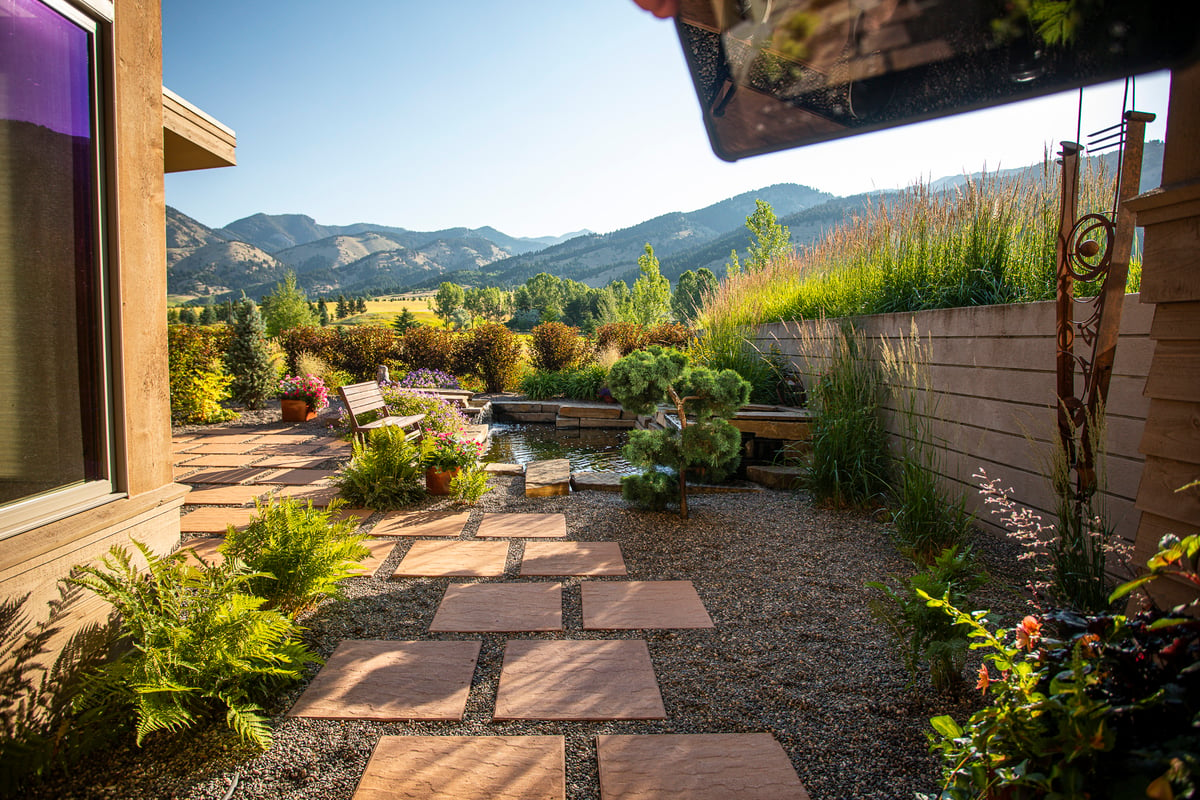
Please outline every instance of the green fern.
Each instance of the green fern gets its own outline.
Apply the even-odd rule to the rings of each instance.
[[[367,445],[354,441],[352,460],[333,480],[343,498],[351,505],[385,511],[398,509],[413,504],[424,496],[424,489],[420,482],[423,471],[418,448],[407,440],[403,430],[388,426],[371,431]]]
[[[358,524],[354,521],[336,522],[333,518],[341,504],[336,502],[323,510],[290,498],[281,498],[266,504],[256,501],[257,513],[248,526],[239,531],[230,526],[221,550],[226,559],[239,559],[258,576],[248,580],[248,587],[256,595],[266,599],[267,606],[293,616],[315,605],[326,597],[341,597],[340,581],[354,573],[354,568],[370,551],[361,544],[365,537],[353,533]]]
[[[99,705],[125,707],[135,712],[137,744],[156,732],[177,733],[224,709],[227,723],[241,738],[264,749],[270,745],[270,731],[257,703],[271,690],[300,678],[307,663],[320,660],[297,640],[298,629],[292,619],[277,611],[262,608],[265,601],[248,593],[248,584],[267,575],[250,572],[234,558],[219,566],[192,566],[181,552],[161,558],[135,539],[135,547],[148,566],[144,577],[125,548],[113,547],[98,566],[81,567],[71,583],[91,590],[112,604],[120,614],[123,632],[133,646],[124,655],[100,668],[80,695],[76,706],[82,710]]]

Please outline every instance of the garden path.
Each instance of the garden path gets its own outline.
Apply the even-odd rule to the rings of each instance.
[[[462,537],[471,513],[421,512],[380,514],[372,528],[364,570],[376,571],[403,537],[416,537],[392,576],[501,578],[496,582],[448,584],[428,633],[563,632],[563,588],[559,583],[507,581],[503,576],[511,542],[523,541],[520,577],[629,577],[616,542],[571,542],[564,515],[528,513],[484,514],[474,535]],[[180,523],[184,534],[204,534],[188,542],[197,554],[212,562],[226,525],[247,525],[255,499],[287,494],[327,504],[336,494],[330,483],[333,461],[349,455],[345,442],[282,428],[272,434],[257,430],[181,435],[173,439],[175,479],[192,485]],[[768,733],[707,734],[602,735],[595,738],[603,800],[724,799],[809,800],[782,746]],[[499,720],[613,720],[666,719],[666,711],[644,639],[574,640],[564,638],[507,641],[492,719]],[[465,711],[480,648],[478,640],[428,641],[343,640],[291,709],[288,716],[351,720],[459,720]],[[566,791],[565,740],[563,736],[382,736],[356,789],[355,799],[530,798],[563,799]],[[691,581],[593,580],[583,582],[580,597],[584,630],[634,630],[714,627]],[[344,509],[341,515],[365,522],[376,515],[367,509]]]

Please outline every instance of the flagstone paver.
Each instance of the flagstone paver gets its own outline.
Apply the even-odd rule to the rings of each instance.
[[[179,548],[186,554],[189,562],[199,566],[198,556],[211,565],[218,565],[224,562],[224,556],[217,550],[225,541],[224,536],[207,536],[190,539]]]
[[[196,442],[211,444],[234,444],[247,442],[252,438],[257,435],[257,431],[229,432],[213,432],[206,431],[196,434]]]
[[[187,533],[224,533],[229,525],[239,528],[248,525],[251,517],[257,512],[255,508],[206,507],[194,510],[182,515],[180,519],[180,531]]]
[[[388,512],[372,530],[372,536],[414,536],[459,537],[469,518],[470,512],[438,512],[423,511],[419,512]]]
[[[288,716],[336,719],[412,720],[462,720],[470,686],[481,645],[481,641],[414,641],[346,640],[341,642],[289,712]]]
[[[264,474],[256,478],[251,482],[258,483],[270,483],[290,485],[307,485],[326,482],[335,474],[336,470],[302,469],[282,469],[271,471],[264,471]]]
[[[352,568],[355,572],[364,575],[372,575],[389,557],[397,544],[396,540],[382,539],[365,539],[361,544],[370,550],[370,554],[361,561],[359,566]]]
[[[189,454],[183,454],[177,460],[179,464],[190,468],[209,467],[225,467],[229,468],[249,466],[261,457],[256,454],[205,454],[193,456]]]
[[[298,457],[312,456],[321,450],[322,448],[305,444],[273,444],[257,445],[257,443],[252,452],[263,455],[272,455]]]
[[[565,749],[563,736],[382,736],[377,744],[354,795],[354,800],[565,800]]]
[[[250,467],[240,468],[203,471],[189,477],[188,483],[240,484],[252,482],[262,482],[254,480],[264,475],[270,474],[270,470],[266,470]]]
[[[430,626],[430,632],[502,632],[559,631],[563,629],[562,616],[562,585],[555,583],[508,583],[452,584],[448,586]]]
[[[173,465],[172,472],[173,480],[177,482],[186,476],[196,471],[196,468],[184,466]]]
[[[351,521],[361,524],[375,512],[371,509],[342,507],[338,509],[332,514],[331,519],[336,522]]]
[[[229,455],[250,453],[257,446],[252,443],[236,442],[224,442],[212,443],[199,439],[186,448],[184,452],[196,454],[222,454]]]
[[[647,629],[651,628],[712,628],[713,623],[691,581],[635,581],[619,582],[584,582],[581,586],[584,629],[595,630]]]
[[[337,488],[331,485],[321,484],[309,485],[272,487],[265,488],[275,488],[275,495],[282,497],[292,497],[303,503],[311,501],[314,507],[326,507],[339,496]]]
[[[528,719],[551,720],[665,719],[666,715],[646,642],[639,640],[573,640],[569,641],[515,640],[506,643],[494,715],[495,720]]]
[[[563,542],[531,541],[525,543],[519,575],[524,576],[625,576],[627,572],[619,544],[615,542]]]
[[[520,475],[524,474],[524,464],[519,464],[492,462],[484,465],[483,469],[487,472],[494,474],[515,475]]]
[[[505,568],[509,546],[509,542],[465,541],[439,541],[419,540],[414,542],[394,572],[392,577],[425,577],[454,576],[490,577],[503,575]]]
[[[485,513],[476,535],[481,538],[557,538],[566,536],[566,522],[565,515],[558,513]]]
[[[622,475],[615,472],[582,471],[571,473],[571,486],[575,491],[590,490],[616,492],[622,492],[621,481]]]
[[[697,734],[601,735],[596,738],[602,800],[729,800],[810,800],[785,751],[769,733],[744,734]]]
[[[256,463],[257,467],[268,468],[309,469],[314,468],[330,459],[326,456],[298,455],[269,455]],[[261,458],[262,454],[257,452],[251,455],[256,458]]]
[[[191,490],[184,498],[184,505],[251,505],[256,498],[266,496],[270,491],[269,487],[245,485],[208,486],[198,485]]]
[[[273,444],[298,445],[310,442],[313,438],[311,435],[303,433],[274,433],[260,436],[253,440],[256,445]]]
[[[530,462],[525,465],[525,493],[527,497],[532,496],[540,497],[545,496],[568,495],[570,490],[569,486],[571,469],[568,459],[552,459],[543,461]]]

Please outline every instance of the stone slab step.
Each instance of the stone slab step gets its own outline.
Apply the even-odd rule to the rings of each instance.
[[[570,462],[566,459],[554,459],[550,460],[526,463],[525,469],[526,497],[555,496],[569,494],[571,473]]]
[[[799,488],[803,480],[804,469],[797,467],[762,465],[746,465],[746,476],[748,480],[776,489],[792,489]]]
[[[576,490],[591,490],[615,492],[621,492],[621,474],[612,472],[604,472],[582,471],[571,474],[571,487]]]

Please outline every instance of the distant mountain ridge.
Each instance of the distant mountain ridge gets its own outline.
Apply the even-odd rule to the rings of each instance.
[[[243,292],[254,298],[266,294],[292,269],[309,296],[430,290],[446,279],[462,284],[515,287],[541,271],[599,287],[615,279],[631,281],[637,277],[637,260],[647,242],[653,245],[664,275],[674,282],[684,271],[706,267],[721,275],[732,250],[744,251],[751,241],[744,224],[759,199],[770,203],[781,223],[789,227],[794,245],[810,244],[873,204],[889,204],[902,194],[896,189],[840,197],[805,186],[785,182],[744,193],[694,211],[668,213],[604,235],[585,230],[557,237],[513,238],[493,228],[454,228],[425,232],[369,223],[340,226],[322,225],[304,214],[253,215],[213,230],[175,209],[167,207],[168,289],[172,295],[221,298]],[[1146,142],[1141,185],[1143,191],[1160,184],[1163,143]],[[929,183],[931,189],[949,190],[981,175],[948,176]],[[1040,164],[987,173],[1003,179],[1045,168]],[[1116,152],[1096,156],[1112,175],[1116,170]]]

